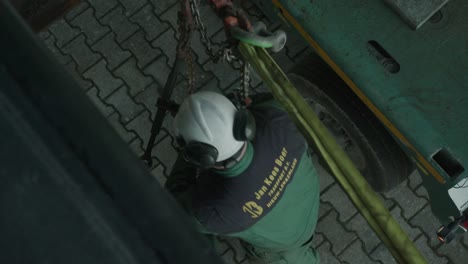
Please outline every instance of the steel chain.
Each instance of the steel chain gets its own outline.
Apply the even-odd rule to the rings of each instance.
[[[225,61],[229,62],[234,68],[239,69],[241,64],[240,60],[233,54],[232,48],[227,43],[221,44],[213,43],[207,35],[207,30],[204,24],[200,14],[199,3],[195,0],[188,0],[190,5],[190,9],[195,22],[196,29],[200,34],[200,38],[201,42],[204,46],[205,52],[210,58],[212,60],[216,63],[220,62]],[[212,46],[219,46],[224,45],[215,52]],[[235,65],[236,62],[239,65]]]
[[[249,96],[249,91],[250,73],[250,67],[249,63],[245,62],[244,63],[241,69],[241,80],[240,91],[242,98],[248,98]]]
[[[214,63],[222,62],[225,61],[231,64],[233,68],[240,71],[241,77],[240,92],[243,98],[247,98],[249,94],[249,89],[250,73],[249,64],[235,56],[233,52],[233,48],[226,43],[220,45],[224,45],[216,52],[213,50],[213,46],[220,44],[215,44],[211,42],[207,35],[207,30],[201,18],[198,0],[188,0],[189,2],[191,12],[195,22],[195,26],[197,30],[200,34],[200,40],[204,47],[206,53]],[[188,82],[193,84],[193,80]]]
[[[178,56],[182,56],[186,62],[187,84],[187,89],[189,94],[193,93],[195,81],[196,77],[192,51],[190,47],[190,43],[191,27],[187,20],[188,18],[180,11],[178,14],[178,19],[177,21],[179,33],[179,39],[177,45],[177,50]]]
[[[210,58],[216,62],[220,60],[220,53],[215,53],[212,46],[213,46],[211,42],[207,36],[207,30],[201,18],[200,13],[199,6],[196,0],[189,0],[190,8],[190,10],[194,19],[196,28],[199,31],[200,35],[200,39],[205,49],[205,51]]]

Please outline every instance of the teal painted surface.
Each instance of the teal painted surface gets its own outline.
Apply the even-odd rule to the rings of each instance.
[[[432,160],[433,154],[443,147],[447,149],[468,169],[468,122],[466,116],[468,112],[468,16],[468,1],[460,0],[452,0],[442,9],[443,19],[437,24],[428,22],[416,31],[411,30],[394,12],[381,1],[363,0],[344,1],[336,0],[279,0],[283,5],[299,22],[308,33],[356,84],[379,110],[389,119],[416,148],[448,181],[443,186],[434,181],[424,181],[428,190],[437,190],[437,197],[446,204],[448,195],[446,191],[461,179],[468,176],[467,170],[455,179],[450,179]],[[375,40],[383,47],[399,62],[401,69],[397,74],[389,74],[369,51],[367,45],[369,40]],[[454,208],[451,204],[438,216],[454,214]]]

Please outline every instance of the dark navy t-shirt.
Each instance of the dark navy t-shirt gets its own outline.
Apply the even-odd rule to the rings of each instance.
[[[257,129],[255,138],[252,142],[254,151],[252,163],[244,172],[237,176],[231,177],[225,177],[214,172],[210,172],[201,176],[192,194],[192,208],[196,218],[210,233],[225,234],[243,231],[252,226],[276,206],[279,200],[283,198],[283,194],[289,183],[294,181],[295,171],[299,164],[301,157],[306,150],[306,141],[288,116],[286,112],[277,107],[266,104],[255,106],[250,109],[256,120]]]

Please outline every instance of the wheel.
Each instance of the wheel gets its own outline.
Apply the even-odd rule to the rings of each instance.
[[[407,178],[414,168],[413,164],[394,139],[374,115],[350,89],[317,55],[313,54],[294,67],[288,76],[293,84],[309,103],[315,112],[340,145],[350,157],[353,162],[372,187],[379,192],[387,191],[396,186]]]

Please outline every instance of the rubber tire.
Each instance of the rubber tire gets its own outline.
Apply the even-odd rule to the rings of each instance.
[[[400,147],[395,140],[375,116],[334,71],[315,54],[311,54],[300,63],[295,66],[288,75],[291,81],[303,96],[321,105],[345,130],[350,138],[359,148],[365,161],[365,167],[360,171],[374,189],[379,192],[384,192],[389,190],[398,185],[407,178],[414,169],[414,165]]]

